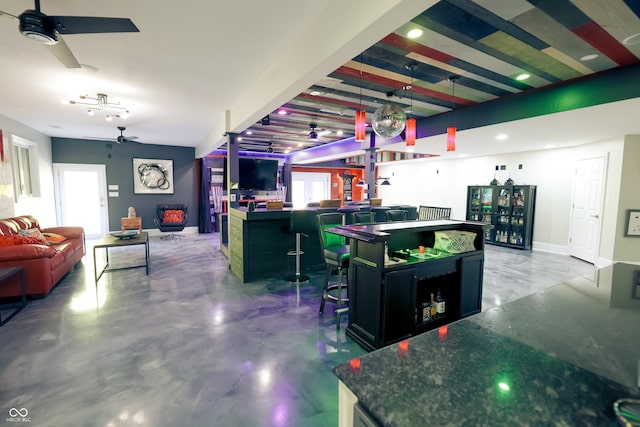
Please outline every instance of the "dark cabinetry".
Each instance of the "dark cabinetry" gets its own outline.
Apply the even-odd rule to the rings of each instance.
[[[531,249],[534,221],[536,186],[528,185],[513,185],[509,186],[468,186],[467,211],[466,219],[485,222],[493,225],[493,229],[485,231],[485,241],[492,244],[522,249]]]
[[[349,299],[349,323],[346,333],[364,347],[373,350],[479,312],[481,307],[483,264],[483,229],[481,225],[457,221],[432,221],[428,222],[406,222],[338,227],[332,231],[350,238]],[[422,256],[418,250],[419,246],[433,247],[436,231],[457,230],[470,231],[476,234],[473,251],[458,254],[429,252]],[[423,307],[431,302],[431,295],[439,292],[444,300],[446,312],[425,321],[422,315]],[[405,258],[397,258],[392,255],[405,252]],[[391,253],[391,259],[384,256]]]

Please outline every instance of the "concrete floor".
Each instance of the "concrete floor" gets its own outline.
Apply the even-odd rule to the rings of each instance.
[[[218,249],[218,234],[188,234],[180,241],[165,241],[156,236],[150,236],[151,270],[147,277],[143,268],[106,273],[95,288],[91,246],[83,262],[44,299],[35,300],[0,329],[0,420],[8,417],[10,408],[27,408],[31,426],[157,426],[248,426],[338,426],[337,380],[330,369],[366,352],[343,334],[347,316],[339,330],[329,302],[323,316],[318,313],[323,272],[318,272],[307,285],[301,286],[298,304],[295,287],[280,278],[242,284],[228,271],[227,262]],[[486,247],[483,310],[506,303],[592,271],[594,266],[566,256],[490,246]],[[110,250],[110,260],[113,266],[134,265],[144,261],[143,247]]]

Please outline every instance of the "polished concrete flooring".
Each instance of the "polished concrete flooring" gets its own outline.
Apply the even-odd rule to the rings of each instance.
[[[10,408],[27,409],[31,426],[155,426],[234,426],[337,426],[338,407],[337,380],[330,368],[366,352],[344,334],[344,325],[339,331],[329,303],[324,316],[318,315],[322,272],[301,288],[298,302],[295,287],[280,279],[242,284],[230,273],[218,247],[218,234],[188,234],[180,241],[166,241],[152,235],[150,239],[151,267],[148,277],[143,268],[107,272],[95,288],[91,247],[82,263],[44,299],[35,300],[0,329],[0,425],[26,425],[8,420]],[[500,305],[592,271],[594,266],[566,256],[488,246],[486,251],[483,310]],[[111,266],[135,265],[143,261],[143,248],[111,249]]]

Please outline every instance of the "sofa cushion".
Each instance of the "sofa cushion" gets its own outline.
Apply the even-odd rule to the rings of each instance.
[[[181,210],[176,210],[166,209],[168,210],[164,210],[163,215],[162,222],[165,223],[182,223],[184,220],[183,211]]]
[[[68,239],[67,238],[67,237],[57,233],[47,232],[42,233],[47,243],[51,244],[55,244],[60,243]]]
[[[37,237],[20,235],[0,235],[0,247],[13,246],[21,245],[36,244],[41,245],[47,243],[42,239]]]
[[[35,228],[40,229],[39,223],[36,218],[30,215],[24,215],[16,217],[0,219],[0,235],[7,235],[18,234],[18,230],[22,230],[31,229]]]
[[[23,236],[31,237],[38,240],[40,244],[41,243],[46,243],[46,239],[45,238],[39,229],[35,228],[32,228],[23,230],[22,229],[18,230],[18,235]]]

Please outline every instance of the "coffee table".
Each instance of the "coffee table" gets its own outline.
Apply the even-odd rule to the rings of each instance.
[[[99,280],[105,272],[109,272],[119,270],[138,268],[145,267],[147,276],[149,273],[149,265],[150,261],[149,250],[149,241],[147,232],[141,232],[133,237],[125,238],[120,238],[110,235],[103,236],[93,247],[94,273],[96,287]],[[135,246],[136,245],[143,245],[145,249],[145,263],[138,265],[122,267],[112,268],[109,267],[109,248],[131,246]],[[96,249],[105,248],[106,259],[106,263],[99,273],[97,268]]]

